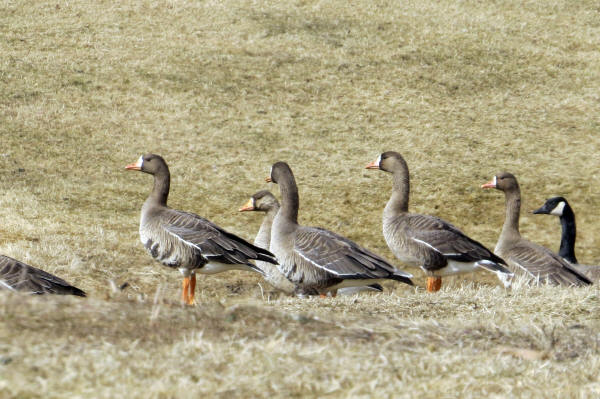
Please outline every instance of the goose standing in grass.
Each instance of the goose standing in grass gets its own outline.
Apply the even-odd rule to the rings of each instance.
[[[547,214],[559,217],[562,229],[560,247],[558,255],[571,264],[579,271],[584,274],[589,278],[594,281],[600,280],[600,266],[579,264],[575,255],[576,227],[575,214],[568,202],[565,198],[560,196],[548,199],[543,206],[532,212],[535,214]]]
[[[260,212],[264,212],[265,216],[254,241],[254,245],[264,248],[270,248],[271,233],[271,229],[274,219],[280,208],[280,204],[273,194],[267,190],[261,190],[251,196],[247,203],[239,209],[240,212],[255,211]],[[266,262],[256,261],[256,265],[263,271],[264,277],[273,287],[282,291],[288,294],[293,294],[296,286],[280,272],[277,266]],[[384,290],[378,283],[366,286],[340,288],[337,292],[341,295],[350,295],[362,291],[376,291],[380,292]]]
[[[80,289],[71,285],[64,280],[40,269],[31,266],[7,256],[0,255],[0,290],[17,291],[34,294],[48,294],[71,295],[85,297],[86,293]]]
[[[376,283],[389,279],[412,285],[411,275],[395,268],[381,257],[361,247],[345,237],[321,228],[302,226],[298,224],[299,196],[294,176],[287,163],[277,162],[272,166],[270,176],[267,180],[279,185],[282,199],[281,207],[273,221],[271,236],[270,249],[277,257],[280,271],[293,283],[297,294],[310,295],[323,294],[345,287],[362,286]]]
[[[276,264],[275,258],[269,251],[251,244],[233,234],[226,231],[210,221],[195,214],[172,209],[167,206],[170,183],[170,175],[168,167],[163,158],[154,154],[142,155],[136,162],[126,166],[126,169],[145,172],[154,176],[154,184],[153,189],[142,207],[139,232],[141,241],[151,256],[166,266],[179,269],[183,276],[182,297],[185,304],[194,305],[196,273],[213,274],[231,270],[243,270],[261,272],[250,260],[258,260]]]
[[[427,291],[431,292],[438,291],[441,287],[441,278],[445,276],[470,272],[480,268],[496,273],[507,286],[513,274],[505,267],[505,262],[478,242],[470,238],[451,224],[437,217],[412,213],[408,212],[410,185],[408,165],[398,152],[389,151],[381,154],[377,159],[366,166],[367,169],[377,169],[391,173],[393,178],[392,194],[383,212],[383,234],[389,247],[398,259],[411,266],[420,266],[428,276]]]
[[[253,244],[263,248],[270,248],[271,233],[271,229],[273,221],[280,208],[280,204],[270,191],[264,190],[253,194],[246,204],[238,210],[241,212],[256,211],[266,213]],[[255,265],[262,270],[265,280],[275,288],[289,294],[294,293],[295,285],[282,274],[276,265],[267,262],[257,261]]]
[[[531,242],[521,237],[519,230],[519,223],[521,200],[520,188],[515,176],[510,173],[504,172],[498,174],[489,182],[483,185],[482,188],[494,188],[504,192],[506,201],[506,212],[504,225],[494,252],[506,259],[513,271],[530,277],[536,282],[567,286],[580,286],[592,284],[589,279],[560,257],[544,247]]]

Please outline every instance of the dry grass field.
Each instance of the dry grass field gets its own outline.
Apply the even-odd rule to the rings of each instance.
[[[126,172],[123,167],[148,151],[163,154],[172,171],[170,206],[199,214],[251,240],[260,225],[260,216],[236,212],[254,191],[270,187],[263,181],[274,161],[285,160],[293,167],[299,186],[301,223],[333,229],[394,261],[381,235],[381,212],[391,190],[391,176],[363,168],[383,150],[396,150],[406,157],[412,174],[411,210],[443,217],[493,249],[504,218],[504,195],[478,187],[503,169],[518,176],[523,194],[521,234],[556,251],[561,233],[557,219],[528,213],[553,195],[565,195],[575,210],[578,224],[577,254],[581,262],[600,265],[600,8],[595,1],[317,1],[307,0],[257,1],[16,1],[0,0],[0,252],[57,274],[88,292],[89,298],[35,297],[0,292],[0,397],[34,398],[351,397],[540,397],[600,397],[600,297],[596,286],[580,289],[522,286],[506,291],[487,273],[448,279],[439,294],[425,294],[421,272],[412,269],[418,288],[388,283],[383,294],[304,300],[277,295],[254,274],[238,272],[199,278],[196,308],[183,308],[179,302],[181,275],[156,263],[146,254],[138,238],[139,210],[152,185],[149,175]],[[111,288],[129,282],[124,291]]]

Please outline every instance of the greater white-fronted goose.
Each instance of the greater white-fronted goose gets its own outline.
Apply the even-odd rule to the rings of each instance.
[[[274,197],[272,193],[266,190],[262,190],[252,195],[246,204],[239,209],[240,212],[254,211],[266,213],[254,241],[254,245],[264,248],[270,248],[271,233],[271,229],[273,221],[280,208],[278,200]],[[256,261],[256,266],[262,270],[265,280],[275,288],[289,294],[294,293],[295,285],[282,274],[276,265],[266,262]]]
[[[568,202],[564,197],[559,196],[548,199],[543,206],[532,212],[535,214],[547,214],[559,217],[562,229],[560,247],[558,255],[571,264],[579,271],[595,282],[600,281],[600,266],[582,264],[578,263],[575,253],[576,227],[575,214]]]
[[[282,202],[281,207],[274,219],[272,227],[270,249],[277,257],[280,271],[294,284],[296,293],[306,295],[323,294],[343,287],[362,286],[377,283],[387,279],[399,281],[412,285],[411,275],[395,268],[381,257],[363,248],[346,238],[322,228],[302,226],[298,224],[299,197],[294,175],[286,162],[277,162],[272,166],[270,176],[266,180],[279,184]]]
[[[521,237],[519,230],[519,223],[521,200],[520,188],[515,176],[507,172],[498,173],[489,183],[483,184],[481,188],[495,188],[504,192],[506,201],[506,212],[504,224],[496,247],[495,252],[506,260],[513,271],[530,277],[533,281],[547,284],[570,286],[580,286],[592,284],[590,280],[557,255],[545,248]]]
[[[7,256],[0,255],[0,290],[4,289],[6,290],[17,291],[34,294],[48,294],[71,295],[86,297],[85,292],[78,288],[71,285],[64,280],[54,275],[14,259]]]
[[[445,276],[470,272],[480,268],[496,273],[506,285],[513,274],[505,267],[504,261],[478,242],[470,238],[453,225],[437,217],[426,215],[408,213],[410,185],[408,165],[398,152],[389,151],[381,154],[377,159],[366,166],[367,169],[378,169],[391,173],[393,178],[393,187],[391,196],[383,212],[383,234],[389,247],[398,259],[411,266],[420,266],[428,276],[427,290],[431,292],[441,289],[441,278]]]
[[[271,192],[267,190],[261,190],[250,197],[246,204],[239,209],[240,212],[254,211],[266,213],[253,244],[263,248],[270,248],[271,233],[271,229],[273,221],[280,207],[279,202]],[[265,280],[270,283],[273,287],[289,294],[295,293],[295,285],[280,272],[277,266],[266,262],[257,261],[256,265],[263,270]],[[373,291],[380,292],[384,290],[378,283],[366,286],[348,287],[339,289],[336,294],[345,295],[351,295],[363,291]]]
[[[196,277],[194,273],[213,274],[231,270],[244,270],[262,272],[249,260],[259,260],[276,264],[275,257],[267,250],[251,244],[239,237],[226,231],[210,221],[195,214],[172,209],[167,206],[170,183],[170,175],[168,167],[163,158],[154,154],[141,155],[136,162],[126,166],[126,169],[145,172],[155,176],[153,189],[142,207],[139,232],[141,241],[151,256],[166,266],[179,269],[184,276],[182,297],[185,304],[194,305]]]

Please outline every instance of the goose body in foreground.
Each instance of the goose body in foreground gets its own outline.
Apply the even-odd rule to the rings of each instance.
[[[596,282],[600,280],[600,266],[582,264],[578,263],[575,253],[576,227],[575,214],[568,202],[564,197],[552,197],[545,202],[543,206],[532,212],[535,214],[547,214],[559,217],[562,229],[560,245],[558,255],[571,264],[576,269],[590,279]]]
[[[0,290],[4,290],[17,291],[34,294],[48,294],[71,295],[86,297],[85,292],[71,285],[64,280],[56,276],[37,268],[31,266],[7,256],[0,255]]]
[[[262,271],[249,261],[254,260],[276,263],[274,256],[266,249],[260,248],[225,230],[210,221],[195,214],[172,209],[167,206],[170,182],[169,168],[163,158],[154,154],[147,154],[140,157],[137,162],[128,165],[125,169],[145,172],[154,175],[154,188],[142,207],[139,231],[141,242],[152,257],[166,266],[179,269],[184,276],[182,297],[185,303],[194,305],[195,273],[212,274],[232,270]]]
[[[498,174],[489,182],[483,185],[482,188],[494,188],[504,192],[506,200],[506,210],[505,221],[495,251],[500,256],[507,261],[513,272],[528,276],[535,282],[566,286],[584,286],[592,283],[588,278],[559,256],[546,248],[522,238],[519,231],[519,223],[521,200],[520,189],[516,177],[510,173],[504,172]]]
[[[288,164],[278,161],[271,167],[271,175],[266,179],[279,185],[282,199],[281,207],[274,219],[272,227],[270,249],[277,257],[280,271],[293,283],[297,294],[311,295],[320,294],[346,287],[361,286],[378,283],[386,279],[396,280],[412,285],[411,275],[395,268],[384,259],[342,236],[322,228],[302,226],[297,221],[299,202],[298,192],[294,176]]]
[[[393,185],[392,194],[383,212],[383,234],[389,247],[398,259],[411,266],[420,266],[428,276],[427,291],[438,291],[441,286],[441,277],[451,275],[470,272],[480,268],[496,273],[503,283],[508,284],[512,273],[506,267],[504,260],[490,251],[485,246],[467,236],[453,225],[437,217],[426,215],[409,213],[408,209],[410,186],[408,167],[403,157],[397,152],[390,151],[383,153],[374,161],[367,165],[366,169],[379,169],[393,174]]]
[[[264,212],[265,216],[255,239],[254,244],[260,247],[269,248],[271,239],[271,230],[274,219],[280,208],[280,204],[273,194],[267,190],[261,190],[251,196],[247,203],[239,210],[243,212],[248,211],[253,211]],[[263,271],[264,277],[273,287],[289,294],[295,293],[295,285],[280,272],[277,266],[266,262],[257,261],[256,265]],[[376,291],[380,292],[384,289],[378,284],[371,284],[373,285],[341,288],[337,293],[341,295],[351,295],[361,291]]]

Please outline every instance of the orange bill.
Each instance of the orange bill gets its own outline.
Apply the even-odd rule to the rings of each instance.
[[[250,198],[239,210],[239,212],[249,211],[253,211],[254,210],[254,206],[252,198]]]
[[[379,169],[379,159],[373,161],[366,165],[365,169]]]

